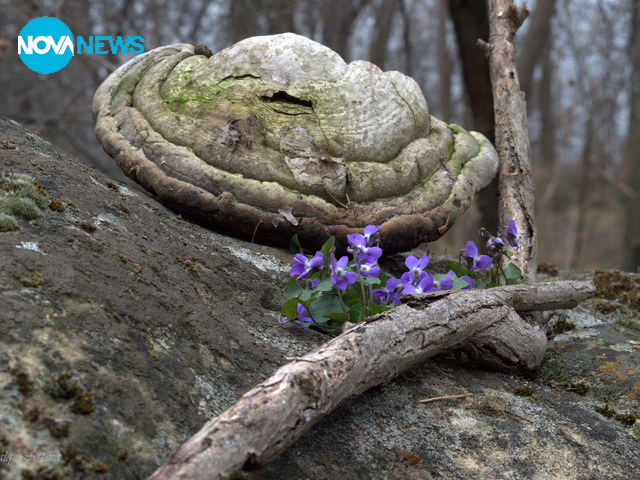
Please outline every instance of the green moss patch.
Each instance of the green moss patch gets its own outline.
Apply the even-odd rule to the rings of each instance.
[[[550,263],[544,262],[542,262],[537,265],[537,272],[540,273],[544,273],[548,274],[552,276],[556,276],[558,275],[558,271],[556,266]]]
[[[39,216],[41,212],[39,208],[43,208],[47,205],[46,192],[39,181],[29,175],[21,174],[17,174],[7,171],[0,174],[0,232],[16,230],[18,226],[16,219],[21,218],[27,220],[31,220]]]
[[[551,327],[547,331],[547,338],[551,339],[557,335],[573,330],[577,327],[574,323],[567,320],[566,317],[561,315]]]
[[[637,318],[640,311],[640,275],[621,272],[619,271],[602,271],[596,270],[593,282],[596,287],[596,297],[604,300],[594,302],[594,309],[602,314],[619,313],[621,318],[617,319],[615,323],[619,325],[636,331],[640,331],[640,322]]]
[[[583,396],[591,389],[590,385],[583,381],[578,382],[562,382],[561,385],[565,390],[573,392]]]
[[[9,215],[0,212],[0,232],[6,232],[16,230],[19,228],[15,218]]]
[[[604,271],[596,270],[593,282],[596,288],[596,297],[611,300],[617,300],[635,310],[640,311],[640,276],[618,271]]]
[[[615,323],[624,327],[640,332],[640,321],[632,319],[633,318],[624,318],[616,321]]]
[[[608,405],[610,404],[606,404],[602,407],[596,407],[596,411],[602,415],[606,417],[614,419],[622,424],[627,427],[634,425],[639,416],[633,413],[623,414],[618,412],[613,408]]]
[[[96,226],[93,222],[89,221],[81,221],[79,224],[80,228],[89,233],[91,233],[95,232],[97,228]]]
[[[594,302],[593,306],[596,311],[604,315],[608,315],[608,314],[620,311],[620,307],[617,303],[609,301],[598,301]]]
[[[523,385],[524,386],[518,386],[513,389],[514,394],[518,396],[524,396],[522,397],[532,396],[535,391],[535,388]]]
[[[53,399],[58,400],[73,400],[70,409],[73,413],[87,415],[95,411],[94,400],[94,395],[93,391],[88,391],[82,388],[72,377],[69,373],[64,372],[56,378],[48,383],[46,390],[48,395]]]

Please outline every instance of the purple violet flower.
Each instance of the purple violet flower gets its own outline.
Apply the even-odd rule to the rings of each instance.
[[[447,276],[446,276],[437,281],[434,281],[433,286],[438,290],[449,290],[453,288],[453,284],[454,282],[452,278]]]
[[[365,263],[374,264],[382,254],[382,248],[370,246],[367,244],[367,240],[363,235],[357,234],[350,234],[346,237],[351,247],[347,247],[349,252],[353,252],[360,261]]]
[[[298,315],[293,319],[297,319],[302,327],[307,331],[307,328],[303,322],[309,323],[314,321],[308,316],[306,316],[307,312],[303,304],[299,303],[297,309]],[[288,317],[283,317],[280,321],[281,323],[285,323],[290,320]]]
[[[340,290],[345,290],[349,284],[350,285],[356,282],[358,277],[355,272],[351,272],[346,270],[348,260],[348,256],[343,256],[340,260],[336,262],[333,252],[331,254],[331,262],[330,267],[332,272],[331,279],[332,283]]]
[[[423,270],[429,263],[429,257],[425,255],[419,259],[413,255],[409,255],[405,260],[405,264],[409,271],[405,273],[401,276],[401,280],[406,284],[410,284],[414,286],[418,284],[427,274]]]
[[[293,267],[290,268],[290,276],[299,275],[298,279],[303,279],[307,277],[312,271],[318,268],[323,265],[323,256],[322,252],[317,252],[312,259],[308,259],[303,255],[299,253],[293,257]]]
[[[507,232],[505,233],[503,229],[502,234],[512,247],[516,248],[516,251],[519,247],[518,238],[518,233],[517,228],[513,219],[508,222]]]
[[[434,278],[428,275],[424,275],[423,277],[417,285],[413,285],[405,283],[404,288],[402,292],[404,294],[417,294],[429,292],[438,290],[434,286]]]
[[[380,304],[387,304],[389,300],[395,303],[399,303],[400,299],[399,294],[395,291],[399,286],[403,285],[399,279],[393,278],[388,279],[384,288],[382,289],[373,289],[372,291],[374,300]]]
[[[363,263],[358,265],[358,269],[363,277],[373,277],[378,278],[380,273],[380,267],[374,264]]]
[[[307,313],[306,309],[303,304],[299,303],[297,308],[298,314],[298,320],[301,326],[306,330],[308,330],[307,329],[303,322],[304,322],[308,323],[314,321],[308,315],[307,317]]]
[[[484,255],[479,255],[477,247],[474,241],[468,241],[467,245],[465,250],[461,252],[462,259],[463,257],[468,264],[469,271],[477,270],[481,270],[491,265],[492,261],[491,257]]]
[[[497,237],[491,236],[488,241],[487,240],[486,247],[487,251],[494,255],[497,253],[501,252],[503,247],[504,247],[504,243],[500,237]]]
[[[368,226],[364,228],[364,237],[366,241],[368,246],[369,246],[373,245],[372,236],[376,234],[380,229],[380,226],[370,225],[368,225]]]
[[[316,278],[312,280],[311,287],[312,290],[316,290],[315,289],[320,281],[320,279],[318,278]]]

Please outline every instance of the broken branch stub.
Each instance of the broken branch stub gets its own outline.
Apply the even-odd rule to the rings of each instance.
[[[593,285],[582,282],[561,281],[547,284],[506,286],[482,291],[460,291],[444,296],[416,299],[376,316],[372,321],[357,325],[309,354],[282,367],[268,379],[247,393],[232,407],[208,423],[173,454],[168,462],[151,476],[150,480],[225,479],[238,470],[248,471],[263,465],[283,451],[312,426],[348,397],[389,381],[400,373],[439,353],[456,348],[466,348],[471,354],[478,353],[492,366],[509,371],[535,369],[542,360],[546,346],[546,333],[540,325],[524,321],[517,312],[537,311],[552,308],[572,308],[595,293]]]
[[[135,57],[109,76],[94,94],[93,109],[97,136],[104,149],[114,157],[124,172],[176,211],[222,231],[261,242],[286,246],[295,232],[306,249],[318,248],[333,234],[341,248],[346,246],[346,234],[360,232],[369,224],[380,225],[381,245],[386,254],[408,250],[423,242],[438,239],[469,206],[475,194],[493,179],[497,171],[497,152],[484,136],[430,117],[427,104],[416,82],[399,72],[384,72],[370,62],[356,61],[347,64],[336,52],[304,37],[291,33],[250,38],[211,56],[184,44],[161,47]]]

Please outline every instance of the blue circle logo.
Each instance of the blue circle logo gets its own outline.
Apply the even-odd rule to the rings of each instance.
[[[28,22],[20,32],[18,39],[18,49],[19,57],[28,68],[37,73],[46,74],[56,72],[66,66],[74,54],[74,41],[72,32],[66,24],[58,19],[50,17],[39,17]]]

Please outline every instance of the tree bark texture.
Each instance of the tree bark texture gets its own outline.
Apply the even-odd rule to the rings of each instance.
[[[282,367],[271,377],[247,393],[232,407],[208,423],[173,454],[169,461],[151,476],[152,480],[175,479],[226,479],[239,470],[249,471],[258,468],[282,452],[306,431],[347,398],[377,385],[385,384],[400,373],[443,351],[463,347],[472,355],[482,356],[484,363],[508,371],[536,368],[542,360],[546,346],[546,335],[541,325],[523,320],[517,313],[562,308],[572,308],[595,293],[594,287],[588,283],[562,281],[548,284],[506,286],[483,291],[459,291],[452,293],[425,294],[353,327],[316,350]]]
[[[528,14],[526,7],[517,7],[512,0],[490,0],[490,42],[489,59],[495,112],[496,134],[496,147],[500,160],[498,176],[500,197],[498,210],[500,224],[505,226],[510,219],[514,220],[519,232],[520,246],[512,259],[531,280],[535,279],[537,264],[537,234],[534,222],[534,188],[531,167],[526,105],[524,95],[520,89],[516,63],[516,53],[514,41],[515,33]]]

